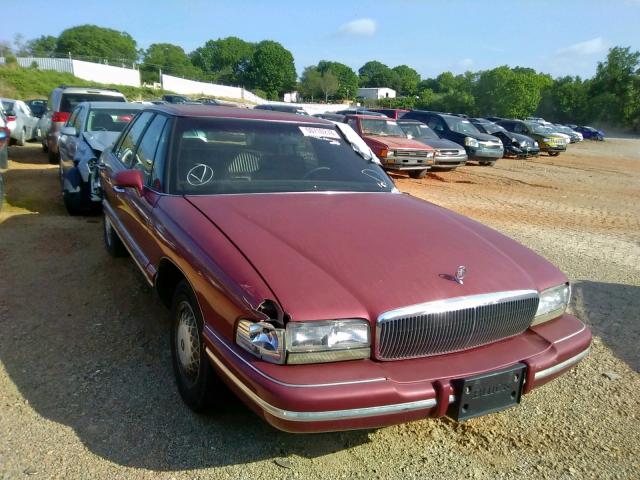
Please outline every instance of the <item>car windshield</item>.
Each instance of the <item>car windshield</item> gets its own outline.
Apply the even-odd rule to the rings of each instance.
[[[529,124],[529,126],[533,131],[534,133],[541,134],[551,134],[555,133],[553,129],[549,127],[543,125],[537,124]]]
[[[126,102],[125,98],[119,95],[98,94],[84,93],[65,93],[62,97],[60,108],[60,112],[72,112],[79,103],[84,102]]]
[[[89,113],[86,124],[86,131],[89,132],[107,131],[114,132],[121,132],[125,127],[138,112],[138,110],[116,109],[92,109]]]
[[[466,134],[476,134],[480,133],[478,129],[469,121],[465,119],[457,117],[444,117],[447,124],[451,130],[459,133]]]
[[[378,118],[367,119],[361,118],[360,122],[362,133],[366,135],[389,136],[406,138],[405,134],[395,121],[387,120],[382,118],[378,119]]]
[[[506,132],[506,129],[503,127],[494,123],[480,123],[487,134],[493,134],[499,132]]]
[[[399,123],[399,125],[406,134],[410,135],[414,138],[431,139],[435,140],[440,139],[431,128],[424,124],[416,123]]]
[[[221,194],[336,191],[365,192],[390,192],[395,186],[379,165],[357,153],[354,148],[333,125],[203,118],[180,118],[176,124],[169,165],[169,193],[180,194]]]

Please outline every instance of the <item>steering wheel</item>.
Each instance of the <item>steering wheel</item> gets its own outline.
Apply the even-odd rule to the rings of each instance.
[[[307,179],[312,176],[316,173],[322,171],[330,171],[331,169],[330,167],[322,166],[320,166],[312,169],[303,176],[302,179]]]

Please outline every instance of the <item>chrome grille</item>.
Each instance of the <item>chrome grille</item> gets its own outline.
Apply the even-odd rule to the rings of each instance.
[[[490,343],[519,334],[526,330],[533,320],[539,301],[538,291],[530,290],[513,291],[454,298],[407,307],[384,313],[377,320],[376,357],[381,360],[392,360],[430,356],[454,352]]]
[[[429,151],[421,150],[396,150],[396,156],[415,157],[427,157],[430,152]]]
[[[449,150],[443,149],[438,151],[439,155],[454,156],[460,155],[458,150]]]

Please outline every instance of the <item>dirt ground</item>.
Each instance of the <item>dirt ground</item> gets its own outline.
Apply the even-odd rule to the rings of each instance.
[[[433,173],[421,181],[395,177],[399,189],[474,218],[517,239],[561,267],[573,281],[572,311],[590,325],[596,337],[589,357],[573,371],[525,397],[520,407],[463,423],[432,419],[376,430],[300,436],[275,431],[240,404],[207,416],[193,415],[181,402],[173,383],[168,340],[168,314],[153,295],[130,259],[111,260],[102,247],[100,217],[67,217],[57,190],[57,172],[36,145],[10,148],[10,168],[5,173],[6,203],[0,217],[0,478],[119,478],[188,479],[223,478],[549,478],[640,478],[640,216],[640,140],[613,139],[603,143],[583,142],[559,157],[528,160],[500,160],[494,168],[470,165],[453,172]]]

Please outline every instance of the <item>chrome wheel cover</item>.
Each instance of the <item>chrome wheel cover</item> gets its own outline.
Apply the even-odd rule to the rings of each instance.
[[[191,306],[187,301],[181,301],[177,310],[178,323],[176,328],[175,343],[175,347],[180,368],[184,375],[191,383],[196,383],[199,373],[201,348],[197,322],[195,315]]]

